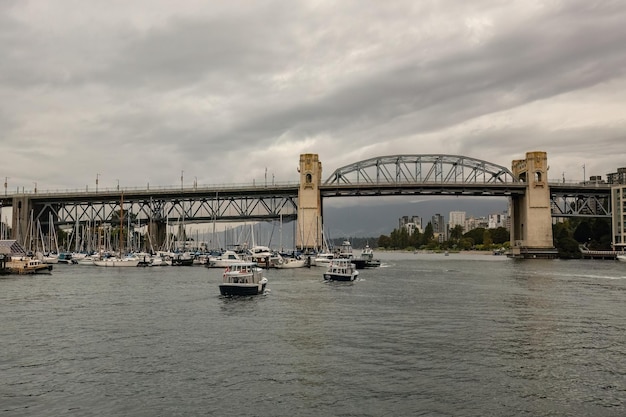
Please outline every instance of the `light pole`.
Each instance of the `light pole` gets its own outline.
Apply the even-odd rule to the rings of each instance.
[[[197,189],[197,177],[198,176],[194,177],[194,189]]]
[[[119,191],[120,188],[119,179],[116,179],[117,183],[117,190]]]
[[[9,177],[5,177],[4,187],[5,191],[5,196],[7,196],[7,192],[8,182]]]
[[[96,188],[96,192],[98,192],[98,188],[99,178],[100,174],[98,172],[96,175],[96,183],[95,181]]]
[[[584,163],[582,167],[583,169],[583,185],[586,184],[586,170],[585,172],[586,168]]]
[[[184,187],[183,188],[184,179],[184,170],[181,170],[181,191]]]
[[[34,193],[37,193],[37,182],[33,182],[34,184]]]

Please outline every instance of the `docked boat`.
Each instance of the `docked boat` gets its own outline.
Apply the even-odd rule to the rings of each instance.
[[[194,258],[192,254],[189,252],[185,252],[181,253],[175,253],[171,260],[171,265],[174,266],[192,266],[194,262]]]
[[[362,251],[360,257],[352,259],[352,262],[356,265],[357,269],[371,268],[375,267],[379,267],[381,264],[380,260],[374,258],[373,250],[367,244]]]
[[[616,255],[617,260],[621,261],[626,262],[626,254],[620,254]]]
[[[129,256],[127,257],[108,257],[93,261],[94,265],[102,267],[137,267],[141,261],[141,259],[135,256]]]
[[[277,267],[278,263],[280,262],[281,256],[276,252],[271,250],[268,246],[256,245],[249,250],[250,254],[250,260],[265,268]]]
[[[314,257],[312,258],[311,262],[311,266],[318,266],[328,268],[331,262],[334,258],[334,254],[333,254],[329,252],[321,252],[323,253],[319,253]]]
[[[226,296],[258,295],[264,292],[268,280],[263,275],[263,269],[259,268],[254,262],[242,262],[228,266],[223,273],[223,281],[219,286],[221,295]]]
[[[277,264],[274,266],[279,269],[301,268],[307,266],[307,259],[302,258],[290,257],[281,257]]]
[[[231,250],[226,250],[223,254],[217,257],[213,258],[209,258],[209,262],[206,266],[208,267],[225,268],[238,263],[246,262],[246,260],[236,252]]]
[[[323,276],[324,280],[331,281],[353,281],[357,278],[359,273],[357,269],[355,264],[348,259],[333,259],[327,269]]]
[[[27,274],[50,273],[52,269],[52,264],[45,264],[40,260],[35,258],[29,257],[12,257],[6,264],[6,269],[13,273],[20,274]]]
[[[353,253],[353,249],[350,242],[347,240],[345,240],[340,247],[336,257],[338,258],[349,259],[353,259],[354,257]]]

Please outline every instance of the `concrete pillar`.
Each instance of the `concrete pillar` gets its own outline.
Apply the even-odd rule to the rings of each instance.
[[[163,249],[163,246],[166,240],[167,226],[165,221],[150,221],[147,228],[148,240],[146,243],[146,247],[150,250],[158,251]]]
[[[322,167],[318,154],[301,154],[299,166],[300,180],[300,184],[298,196],[298,209],[296,239],[297,248],[308,249],[318,249],[322,247],[322,211],[321,198],[319,187],[321,183]]]
[[[23,195],[13,197],[12,208],[13,206],[12,223],[12,239],[16,240],[28,249],[30,245],[29,226],[30,218],[32,210],[31,198]]]
[[[553,243],[550,193],[548,183],[548,176],[547,153],[540,151],[526,153],[526,159],[512,161],[512,173],[527,185],[525,196],[515,196],[511,198],[511,243],[513,256],[526,257],[555,257],[556,253]]]

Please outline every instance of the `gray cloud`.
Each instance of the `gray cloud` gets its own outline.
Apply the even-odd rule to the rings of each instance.
[[[295,180],[299,152],[319,153],[327,176],[336,168],[377,155],[431,153],[464,154],[504,165],[532,150],[547,150],[553,173],[573,172],[584,162],[595,175],[625,165],[620,154],[625,120],[616,109],[626,104],[617,91],[625,85],[626,51],[626,7],[619,2],[568,1],[535,7],[532,3],[483,1],[468,3],[449,0],[434,6],[412,2],[342,2],[338,5],[301,2],[236,2],[207,6],[202,3],[138,2],[95,8],[72,3],[72,7],[45,8],[42,4],[4,3],[0,8],[0,99],[0,151],[17,155],[1,167],[13,183],[29,188],[34,181],[52,188],[85,187],[99,174],[110,183],[170,185],[178,181],[181,171],[205,184],[260,181],[266,169],[279,180]],[[243,154],[248,154],[245,169],[234,169]]]

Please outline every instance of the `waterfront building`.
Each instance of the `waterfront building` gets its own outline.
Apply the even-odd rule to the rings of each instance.
[[[445,220],[444,216],[440,214],[435,214],[432,218],[431,223],[433,230],[434,235],[438,237],[438,241],[441,242],[445,241],[447,238],[447,232]]]
[[[410,236],[412,234],[417,230],[421,233],[423,232],[422,225],[422,220],[420,216],[404,216],[399,219],[399,229],[405,228]]]
[[[510,228],[510,219],[508,213],[504,212],[498,213],[488,215],[488,229],[495,229],[501,227],[505,227],[508,231]]]
[[[459,225],[464,228],[464,232],[468,231],[465,229],[466,223],[465,225],[466,219],[466,212],[462,211],[451,211],[449,215],[449,230],[451,230],[455,228],[455,226]]]

